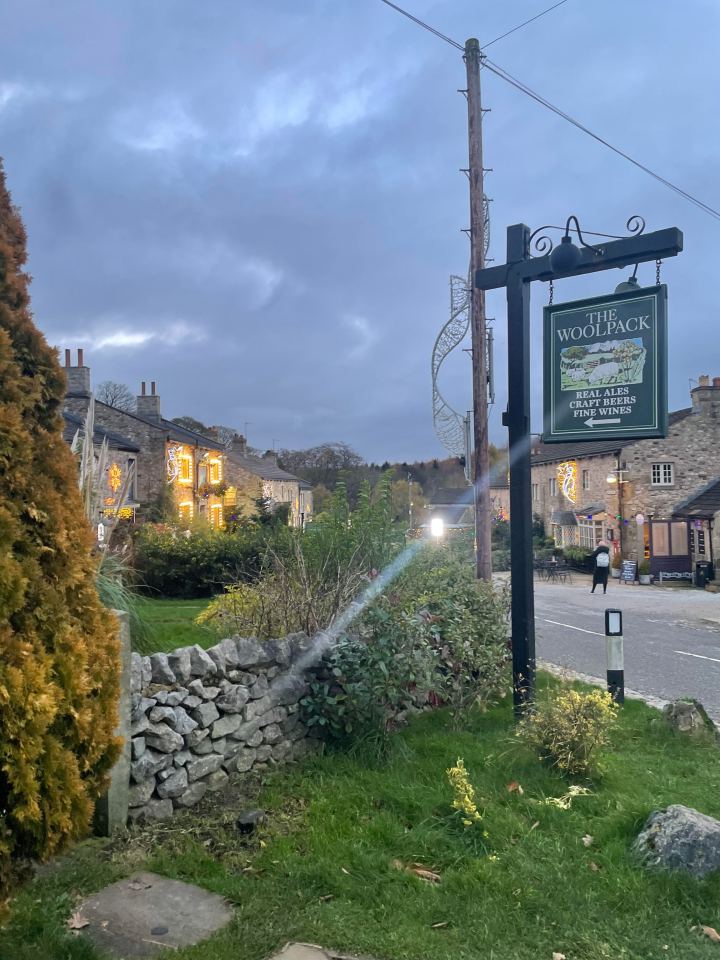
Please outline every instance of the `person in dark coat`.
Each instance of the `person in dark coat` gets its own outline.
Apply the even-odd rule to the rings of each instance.
[[[594,593],[597,586],[602,585],[604,594],[606,594],[610,564],[609,547],[605,540],[601,540],[598,545],[592,556],[594,563],[592,588],[590,593]]]

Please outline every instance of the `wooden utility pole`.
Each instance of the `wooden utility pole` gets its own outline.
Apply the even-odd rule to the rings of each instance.
[[[490,580],[492,573],[491,550],[491,508],[489,482],[487,351],[485,301],[485,292],[472,283],[470,318],[472,349],[473,414],[475,459],[474,484],[476,543],[476,570],[478,579]],[[470,190],[470,274],[472,278],[485,267],[485,211],[482,136],[482,115],[480,72],[480,48],[478,39],[466,40],[464,57],[467,76],[469,163],[468,175]]]

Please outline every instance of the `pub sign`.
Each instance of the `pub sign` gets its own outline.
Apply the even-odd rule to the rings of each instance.
[[[590,441],[600,439],[625,440],[666,437],[667,430],[667,287],[663,284],[590,299],[546,306],[544,312],[544,442]]]

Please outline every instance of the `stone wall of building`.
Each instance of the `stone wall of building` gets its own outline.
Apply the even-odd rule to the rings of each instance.
[[[95,405],[95,419],[96,425],[119,434],[131,441],[141,449],[137,457],[138,464],[136,490],[138,502],[144,507],[155,502],[166,483],[166,431],[158,425],[154,425],[130,413],[109,406],[96,400]],[[72,413],[84,417],[87,411],[89,398],[66,396],[65,407]]]
[[[615,454],[600,454],[589,457],[576,457],[577,467],[576,499],[574,504],[563,495],[557,476],[558,462],[534,464],[531,473],[532,491],[533,495],[532,506],[533,513],[542,517],[545,525],[546,534],[551,535],[552,516],[554,512],[575,512],[592,505],[605,503],[607,507],[608,522],[607,527],[613,530],[614,535],[619,533],[619,525],[615,518],[619,511],[617,507],[617,485],[607,483],[607,476],[615,471],[616,459]],[[551,494],[551,479],[555,479],[557,491],[555,495]],[[583,472],[586,471],[584,487],[583,485]]]
[[[130,820],[160,819],[198,803],[206,793],[223,787],[230,774],[245,772],[304,757],[319,745],[308,733],[299,716],[299,702],[308,690],[307,675],[312,669],[311,641],[302,633],[280,640],[261,642],[253,638],[230,637],[205,651],[198,645],[143,657],[133,653],[131,667],[131,751]]]

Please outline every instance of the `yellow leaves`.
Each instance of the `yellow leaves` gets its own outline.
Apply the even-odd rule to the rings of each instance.
[[[452,808],[462,814],[462,822],[468,828],[482,819],[475,802],[475,791],[469,781],[467,772],[465,768],[463,759],[458,758],[455,766],[450,768],[446,772],[453,794]]]

